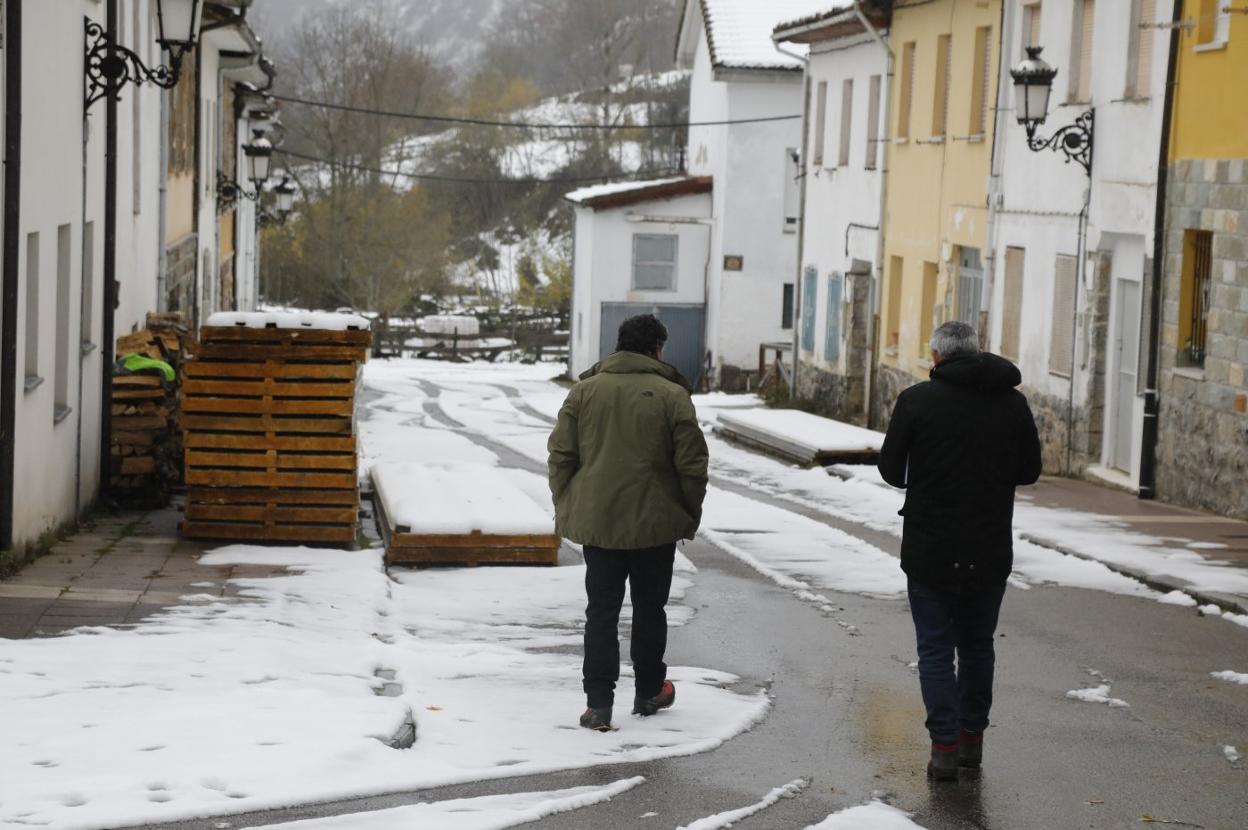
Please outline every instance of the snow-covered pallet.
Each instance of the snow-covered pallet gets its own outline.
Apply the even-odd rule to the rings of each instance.
[[[885,436],[875,431],[795,410],[754,409],[719,413],[716,432],[726,438],[800,464],[826,466],[839,463],[875,463]]]
[[[182,396],[186,482],[189,489],[183,533],[194,538],[300,542],[349,543],[356,539],[359,496],[354,417],[358,399],[359,366],[367,357],[371,332],[352,328],[353,320],[321,320],[322,328],[310,325],[297,328],[255,327],[260,316],[239,315],[238,325],[204,326],[195,359],[185,363]]]
[[[508,478],[508,472],[488,465],[432,465],[381,463],[374,466],[371,473],[378,519],[386,549],[386,564],[433,565],[556,565],[561,542],[550,513]]]

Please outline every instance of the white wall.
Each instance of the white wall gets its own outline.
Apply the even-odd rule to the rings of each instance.
[[[200,73],[199,176],[199,210],[197,220],[198,249],[197,268],[199,275],[199,324],[221,308],[219,217],[216,210],[219,144],[222,134],[222,118],[233,118],[233,112],[222,112],[220,105],[220,53],[221,41],[229,36],[219,30],[205,33],[198,48],[201,53]]]
[[[1127,91],[1129,37],[1131,30],[1128,1],[1096,4],[1090,105],[1095,107],[1093,178],[1090,182],[1082,167],[1053,150],[1030,151],[1023,128],[1007,117],[1005,133],[997,136],[1003,151],[1002,186],[1004,203],[997,214],[996,253],[997,269],[992,301],[992,346],[1000,349],[1005,255],[1007,245],[1025,248],[1019,365],[1027,388],[1065,399],[1071,390],[1070,379],[1049,373],[1050,335],[1054,310],[1053,277],[1057,254],[1075,255],[1078,243],[1078,216],[1085,191],[1090,190],[1087,250],[1108,255],[1111,260],[1110,326],[1106,343],[1091,343],[1087,301],[1092,272],[1080,289],[1080,327],[1075,358],[1075,404],[1089,404],[1091,352],[1111,349],[1122,321],[1116,318],[1120,278],[1142,279],[1145,251],[1151,251],[1168,37],[1163,29],[1154,32],[1149,96],[1129,101]],[[1044,2],[1040,37],[1044,60],[1058,68],[1048,120],[1037,132],[1044,139],[1076,119],[1090,104],[1067,102],[1072,72],[1072,34],[1079,5]],[[1104,456],[1114,443],[1112,357],[1107,362]],[[1021,55],[1021,0],[1006,0],[1016,6],[1006,18],[1016,21],[1007,37],[1013,38],[1013,55]],[[1134,402],[1133,446],[1138,447],[1142,421],[1142,399]],[[1157,20],[1170,20],[1172,3],[1162,0],[1156,4]],[[1138,482],[1138,452],[1128,475]]]
[[[630,221],[630,216],[652,218],[671,216],[684,219],[710,218],[711,198],[709,194],[698,194],[599,211],[583,206],[576,207],[576,249],[574,259],[574,291],[572,321],[571,369],[575,377],[599,360],[601,336],[601,305],[607,303],[700,304],[705,302],[705,276],[710,227],[702,224]],[[632,290],[632,244],[635,233],[673,234],[678,237],[676,286],[670,291]]]
[[[849,274],[855,260],[875,264],[879,232],[849,225],[879,226],[880,187],[884,153],[883,143],[867,144],[870,78],[875,75],[882,77],[876,136],[883,137],[886,127],[887,55],[868,34],[857,37],[813,45],[808,71],[811,90],[808,145],[803,253],[803,269],[814,268],[819,273],[814,352],[802,352],[803,361],[828,371],[844,373],[848,351],[842,346],[837,362],[826,361],[824,348],[828,319],[828,279],[833,273]],[[844,80],[853,79],[850,152],[847,166],[838,166],[841,132],[841,104]],[[826,120],[822,164],[814,164],[817,135],[817,96],[820,82],[827,82]],[[876,169],[866,170],[867,152],[874,154]],[[842,290],[842,302],[850,303],[851,293],[846,283]],[[861,279],[854,290],[867,290],[869,283]],[[842,328],[842,340],[849,333]]]

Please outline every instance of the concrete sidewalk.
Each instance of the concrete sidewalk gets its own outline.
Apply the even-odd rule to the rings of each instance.
[[[177,529],[181,514],[175,507],[149,512],[125,512],[94,517],[88,526],[54,545],[48,554],[33,562],[11,578],[0,581],[0,637],[9,639],[53,635],[80,626],[133,624],[166,607],[177,604],[185,594],[210,594],[221,598],[236,595],[239,589],[227,583],[233,577],[266,576],[279,573],[284,569],[252,566],[209,567],[198,564],[200,554],[220,544],[182,540]]]
[[[1151,536],[1209,559],[1248,569],[1248,522],[1149,500],[1141,500],[1134,494],[1082,480],[1046,476],[1036,485],[1018,489],[1018,500],[1035,506],[1079,511],[1100,516],[1131,531]],[[1161,588],[1184,590],[1204,602],[1210,602],[1239,613],[1248,613],[1248,596],[1194,592],[1180,581],[1161,578],[1115,564],[1105,563],[1113,569]],[[1046,538],[1041,533],[1022,533],[1023,538],[1083,558],[1089,557]],[[1220,546],[1195,549],[1188,547],[1193,543]]]

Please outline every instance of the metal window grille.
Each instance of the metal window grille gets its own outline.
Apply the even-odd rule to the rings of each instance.
[[[673,290],[675,286],[675,274],[677,258],[678,240],[677,235],[645,234],[633,234],[633,289],[638,290]]]
[[[1207,325],[1211,296],[1212,246],[1212,231],[1195,231],[1192,235],[1193,266],[1190,287],[1190,306],[1189,337],[1186,346],[1189,358],[1193,365],[1203,366],[1206,357],[1207,335]]]

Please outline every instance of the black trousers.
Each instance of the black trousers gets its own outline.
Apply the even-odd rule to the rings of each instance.
[[[586,567],[585,587],[588,599],[584,643],[583,685],[589,708],[601,708],[613,705],[615,686],[620,674],[618,624],[626,583],[630,589],[633,617],[630,655],[634,666],[636,696],[644,698],[655,697],[661,690],[667,668],[663,660],[667,641],[667,623],[665,607],[670,595],[676,546],[674,542],[650,548],[627,550],[608,549],[585,545],[583,550]]]

